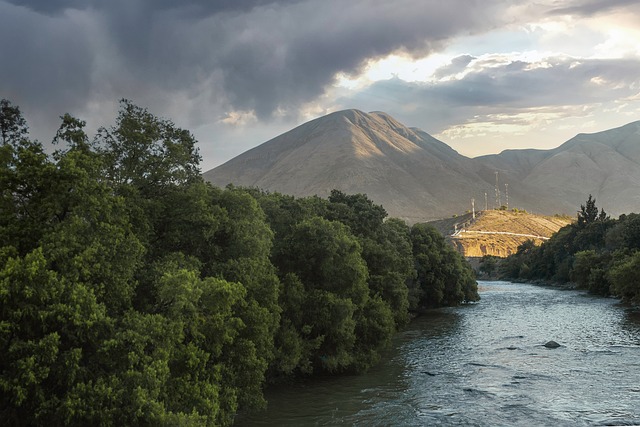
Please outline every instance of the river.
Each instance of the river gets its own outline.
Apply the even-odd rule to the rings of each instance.
[[[496,426],[545,426],[640,425],[640,313],[620,304],[616,300],[594,297],[581,292],[505,282],[479,282],[481,301],[473,305],[435,310],[415,320],[395,338],[392,347],[377,367],[363,375],[315,379],[301,383],[272,388],[265,394],[269,403],[267,410],[237,417],[236,424],[243,426],[422,426],[445,425]],[[562,347],[549,349],[541,345],[550,340],[560,343]]]

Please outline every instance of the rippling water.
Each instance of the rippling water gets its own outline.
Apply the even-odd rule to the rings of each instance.
[[[592,297],[577,291],[570,291],[503,282],[479,282],[482,301],[476,305],[438,310],[418,319],[396,337],[393,347],[377,368],[364,375],[319,379],[269,390],[267,394],[269,405],[266,411],[237,417],[237,425],[256,426],[321,426],[344,425],[370,426],[475,425],[483,426],[514,425],[539,426],[556,425],[640,425],[640,313],[618,304],[616,300]],[[561,348],[549,349],[541,345],[550,340],[560,343]]]

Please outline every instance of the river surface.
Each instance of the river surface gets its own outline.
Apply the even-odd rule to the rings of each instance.
[[[302,383],[267,390],[268,410],[238,417],[235,424],[243,426],[427,426],[438,425],[513,426],[640,425],[640,313],[620,304],[616,300],[593,297],[581,292],[505,282],[479,282],[481,302],[468,306],[436,310],[415,320],[395,338],[392,347],[377,367],[364,375],[316,379]],[[563,347],[549,349],[541,345],[550,340],[558,341]]]

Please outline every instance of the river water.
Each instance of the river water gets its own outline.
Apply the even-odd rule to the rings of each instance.
[[[315,379],[303,383],[270,389],[266,394],[269,404],[267,410],[237,417],[236,424],[243,426],[425,426],[438,425],[513,426],[640,425],[640,313],[620,304],[616,300],[593,297],[580,292],[504,282],[479,282],[481,302],[468,306],[436,310],[417,319],[396,336],[392,347],[377,367],[363,375]],[[550,339],[563,345],[555,350],[541,346]]]

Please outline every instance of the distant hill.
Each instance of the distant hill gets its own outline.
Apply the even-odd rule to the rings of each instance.
[[[554,206],[550,207],[543,201],[539,202],[543,209],[534,211],[548,213],[564,212],[572,213],[586,201],[585,195],[591,194],[596,198],[598,206],[604,208],[608,213],[616,216],[622,213],[636,212],[640,211],[640,120],[618,128],[591,134],[579,134],[553,150],[508,150],[496,155],[483,156],[473,159],[484,170],[498,170],[507,182],[511,182],[509,189],[517,183],[536,194],[542,193]]]
[[[457,217],[429,222],[448,238],[460,253],[467,257],[481,257],[487,255],[505,257],[516,252],[518,247],[527,240],[532,240],[537,244],[541,243],[564,226],[571,223],[572,218],[560,216],[545,216],[519,212],[496,210],[488,210],[477,213],[474,220],[471,213]]]
[[[300,196],[318,195],[326,198],[333,188],[348,193],[365,193],[375,202],[384,206],[390,215],[412,223],[448,217],[454,212],[464,212],[471,209],[471,198],[475,199],[476,209],[493,208],[496,203],[495,184],[497,170],[501,204],[507,204],[507,183],[509,206],[543,214],[565,213],[573,215],[591,193],[599,205],[612,215],[640,210],[640,122],[596,134],[581,134],[553,150],[508,150],[500,154],[471,159],[461,155],[447,145],[419,129],[406,127],[387,114],[380,112],[365,113],[358,110],[344,110],[315,119],[260,145],[205,173],[204,178],[217,185],[224,186],[230,183]]]

